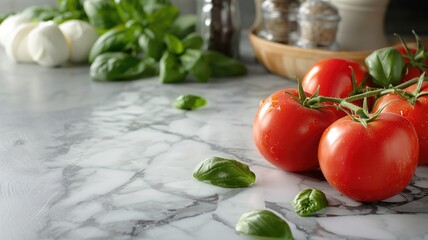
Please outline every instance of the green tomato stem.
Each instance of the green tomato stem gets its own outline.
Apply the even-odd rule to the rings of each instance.
[[[394,87],[395,88],[381,89],[377,89],[371,90],[345,98],[339,98],[320,96],[316,96],[306,100],[305,104],[309,106],[312,105],[317,104],[325,102],[341,103],[344,100],[348,102],[348,103],[352,102],[366,98],[376,96],[382,96],[396,91],[396,89],[403,89],[408,87],[418,82],[418,78],[415,78],[411,80],[403,83]]]

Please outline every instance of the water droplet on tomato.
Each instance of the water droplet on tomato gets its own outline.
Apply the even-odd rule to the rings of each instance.
[[[270,106],[272,107],[276,107],[278,105],[278,101],[277,100],[273,100],[272,102],[271,100],[271,105]]]

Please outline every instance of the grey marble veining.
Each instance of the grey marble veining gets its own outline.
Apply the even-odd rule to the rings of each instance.
[[[401,194],[382,203],[362,204],[344,197],[326,183],[319,172],[305,175],[280,171],[262,159],[255,148],[252,138],[252,121],[260,100],[279,88],[295,87],[295,83],[270,74],[254,61],[247,43],[242,52],[250,70],[248,76],[234,79],[215,79],[206,84],[194,83],[162,85],[157,78],[121,83],[99,83],[89,80],[88,66],[74,66],[50,69],[30,64],[14,64],[5,57],[4,50],[0,51],[0,239],[10,240],[61,239],[121,239],[175,240],[244,239],[233,230],[238,218],[248,210],[269,208],[287,220],[296,239],[428,239],[428,167],[418,167],[411,185]],[[193,168],[201,161],[212,156],[230,157],[248,163],[257,176],[256,184],[246,189],[224,189],[199,182],[192,178]],[[319,188],[327,194],[331,206],[314,217],[301,218],[295,214],[290,204],[297,192],[308,187]],[[195,111],[187,112],[172,108],[171,103],[178,95],[187,93],[198,94],[208,99],[208,105]]]

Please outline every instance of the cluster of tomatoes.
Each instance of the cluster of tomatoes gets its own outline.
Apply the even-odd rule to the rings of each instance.
[[[424,78],[423,70],[428,71],[424,55],[423,47],[410,48],[405,44],[388,49],[388,54],[400,52],[401,61],[398,65],[396,60],[381,62],[382,68],[395,70],[396,66],[402,65],[399,82],[388,86],[380,86],[372,73],[380,69],[371,69],[375,64],[366,61],[364,65],[351,60],[332,58],[319,61],[310,69],[297,89],[281,89],[262,101],[254,119],[253,132],[255,143],[262,156],[278,168],[292,172],[303,172],[317,169],[321,170],[328,183],[344,195],[361,202],[381,201],[400,193],[404,190],[412,179],[418,165],[428,164],[428,97],[424,91],[428,91],[428,83],[423,82]],[[390,72],[381,72],[388,78]],[[376,56],[380,59],[385,56]]]

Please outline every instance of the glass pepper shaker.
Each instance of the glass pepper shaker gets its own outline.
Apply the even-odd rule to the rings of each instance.
[[[198,0],[198,18],[197,30],[204,40],[205,48],[209,50],[214,50],[222,53],[230,57],[235,58],[239,58],[239,45],[241,30],[240,16],[239,9],[238,0]]]
[[[300,5],[297,16],[298,28],[298,39],[296,45],[300,47],[309,48],[322,48],[334,50],[338,48],[336,41],[336,35],[340,19],[338,9],[331,3],[325,0],[307,0]]]
[[[289,33],[292,32],[295,27],[293,25],[293,17],[290,18],[290,14],[293,15],[293,9],[298,4],[297,0],[264,0],[261,4],[262,19],[262,23],[263,27],[259,34],[261,36],[268,40],[283,43],[289,43]]]

